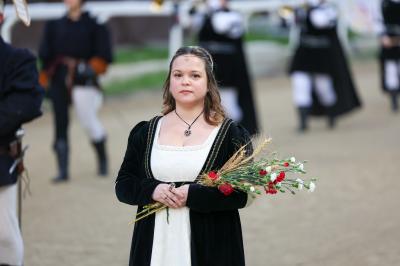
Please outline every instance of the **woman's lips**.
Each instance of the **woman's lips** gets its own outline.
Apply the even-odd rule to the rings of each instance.
[[[190,90],[181,90],[179,93],[185,94],[192,93],[192,91]]]

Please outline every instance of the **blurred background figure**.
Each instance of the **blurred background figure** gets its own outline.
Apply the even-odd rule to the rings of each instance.
[[[23,153],[21,149],[22,133],[21,125],[34,119],[41,115],[40,108],[44,93],[43,89],[39,86],[36,65],[36,59],[31,53],[24,49],[17,49],[4,42],[3,38],[0,35],[0,265],[4,266],[11,265],[18,266],[23,264],[23,258],[24,248],[17,215],[17,184],[19,175],[23,173]],[[20,11],[25,14],[25,23],[29,24],[29,16],[24,2],[20,1],[15,1],[21,10]],[[3,13],[5,1],[0,0],[0,27],[4,19]]]
[[[303,132],[308,129],[307,120],[309,115],[324,115],[328,117],[328,124],[329,128],[334,128],[336,116],[346,113],[361,105],[347,64],[345,55],[340,43],[337,32],[337,23],[338,16],[336,8],[332,5],[322,0],[307,0],[305,6],[294,10],[294,19],[296,24],[300,30],[300,35],[299,42],[294,54],[290,67],[290,71],[292,82],[294,102],[298,109],[299,117],[299,131]]]
[[[383,0],[381,4],[382,20],[383,25],[380,38],[381,47],[380,54],[382,88],[389,94],[391,101],[391,108],[394,112],[398,112],[398,96],[400,92],[400,0]]]
[[[259,128],[256,113],[256,107],[253,99],[252,90],[252,86],[243,49],[243,36],[245,32],[244,23],[243,19],[240,13],[230,10],[226,0],[206,0],[206,8],[194,7],[191,11],[191,26],[197,33],[198,45],[209,51],[214,60],[214,70],[220,90],[222,104],[226,111],[228,117],[242,124],[252,135],[258,132]]]
[[[46,24],[44,33],[39,50],[39,56],[42,62],[42,69],[40,79],[43,86],[48,87],[48,94],[51,100],[54,114],[55,134],[54,147],[58,164],[58,174],[53,181],[57,182],[68,180],[69,143],[68,134],[69,114],[68,105],[73,102],[79,121],[86,131],[95,150],[98,162],[98,174],[105,177],[108,173],[108,164],[106,150],[106,132],[98,117],[97,113],[103,102],[103,96],[98,79],[99,75],[105,73],[108,65],[112,60],[111,42],[108,30],[105,25],[99,23],[89,13],[82,10],[82,6],[85,0],[63,0],[68,10],[66,15],[59,19],[50,21]]]

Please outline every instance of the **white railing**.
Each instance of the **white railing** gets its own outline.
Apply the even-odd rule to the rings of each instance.
[[[89,11],[103,21],[107,21],[109,18],[117,16],[130,16],[155,15],[160,16],[164,15],[167,16],[171,15],[172,11],[170,3],[166,3],[165,7],[157,13],[151,10],[149,2],[118,1],[111,1],[109,2],[90,2],[85,4],[85,9]],[[32,20],[47,20],[61,17],[66,11],[65,5],[62,3],[34,3],[29,5],[29,13]],[[6,5],[5,10],[5,20],[1,32],[1,34],[5,40],[10,41],[11,39],[11,29],[18,21],[13,5]]]
[[[174,12],[173,1],[166,1],[160,10],[155,11],[151,6],[151,2],[125,1],[115,1],[105,2],[101,2],[89,2],[85,4],[85,9],[89,11],[100,20],[105,22],[112,17],[141,16],[171,16]],[[230,4],[231,8],[239,11],[244,14],[245,18],[249,18],[252,13],[263,11],[272,11],[277,9],[284,4],[287,5],[297,5],[303,2],[302,0],[244,0],[242,1],[232,1]],[[29,12],[32,20],[47,20],[61,17],[66,11],[65,7],[63,3],[34,3],[29,5]],[[12,27],[18,22],[13,5],[6,5],[5,10],[5,20],[1,29],[1,34],[4,40],[11,43],[11,35]],[[175,25],[170,29],[169,40],[169,48],[170,54],[182,45],[182,29],[181,25]],[[179,14],[182,18],[187,15],[192,3],[192,0],[180,1]]]

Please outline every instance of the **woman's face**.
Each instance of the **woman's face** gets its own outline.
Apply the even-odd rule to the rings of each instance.
[[[69,10],[75,10],[80,8],[81,6],[81,1],[83,0],[64,0],[64,3]]]
[[[189,105],[204,104],[204,99],[206,95],[207,91],[207,76],[204,61],[195,55],[188,54],[186,55],[182,55],[177,57],[172,64],[170,80],[170,91],[177,104]]]

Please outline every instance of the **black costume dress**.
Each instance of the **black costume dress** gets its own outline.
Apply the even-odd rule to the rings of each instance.
[[[193,266],[241,266],[245,265],[241,225],[238,210],[247,204],[247,194],[243,192],[235,192],[228,196],[224,196],[217,188],[205,187],[194,183],[190,184],[187,201],[187,206],[190,210],[191,244],[191,260]],[[160,181],[154,179],[150,164],[151,150],[158,121],[161,117],[156,117],[148,122],[144,121],[136,125],[132,130],[129,137],[127,150],[116,180],[116,195],[120,201],[132,205],[138,205],[138,212],[145,205],[153,202],[152,193]],[[245,129],[229,119],[225,119],[222,124],[216,137],[203,167],[201,173],[219,169],[233,154],[241,146],[250,142],[249,135]],[[148,266],[151,262],[155,215],[153,214],[135,223],[129,265],[140,266]]]
[[[36,67],[36,58],[27,50],[14,48],[6,43],[0,36],[0,131],[0,186],[15,184],[17,177],[17,172],[9,173],[9,170],[15,159],[8,154],[8,149],[9,143],[16,139],[15,134],[17,130],[24,123],[28,122],[41,115],[41,103],[43,98],[44,92],[43,88],[38,84],[38,73]]]
[[[295,51],[289,70],[290,73],[297,71],[305,72],[313,74],[327,74],[332,78],[337,100],[335,104],[329,109],[329,115],[337,116],[348,112],[360,106],[361,104],[357,94],[347,62],[337,34],[337,29],[336,25],[330,28],[316,28],[311,21],[310,16],[312,11],[319,8],[318,4],[317,6],[296,9],[296,22],[300,28],[300,38],[298,46]],[[316,96],[315,92],[313,92],[313,104],[311,110],[311,114],[316,115],[323,115],[327,114],[328,110],[323,107]]]
[[[385,60],[393,60],[399,63],[400,61],[400,2],[396,2],[388,0],[383,0],[381,7],[382,14],[384,27],[384,32],[381,34],[391,37],[398,38],[399,40],[397,46],[388,48],[382,46],[379,54],[381,69],[381,79],[382,87],[385,92],[392,91],[388,89],[385,80]],[[395,90],[398,94],[400,91],[400,86]],[[398,73],[398,77],[400,80],[400,73]]]
[[[216,33],[211,21],[213,16],[219,12],[233,12],[226,8],[213,11],[205,16],[204,22],[198,34],[198,41],[199,45],[209,51],[213,58],[214,62],[214,73],[218,83],[222,87],[233,87],[238,90],[239,104],[243,115],[241,121],[237,121],[241,124],[248,130],[251,135],[256,134],[259,130],[258,122],[257,120],[255,103],[253,99],[252,86],[243,47],[243,37],[233,38],[225,34]]]

